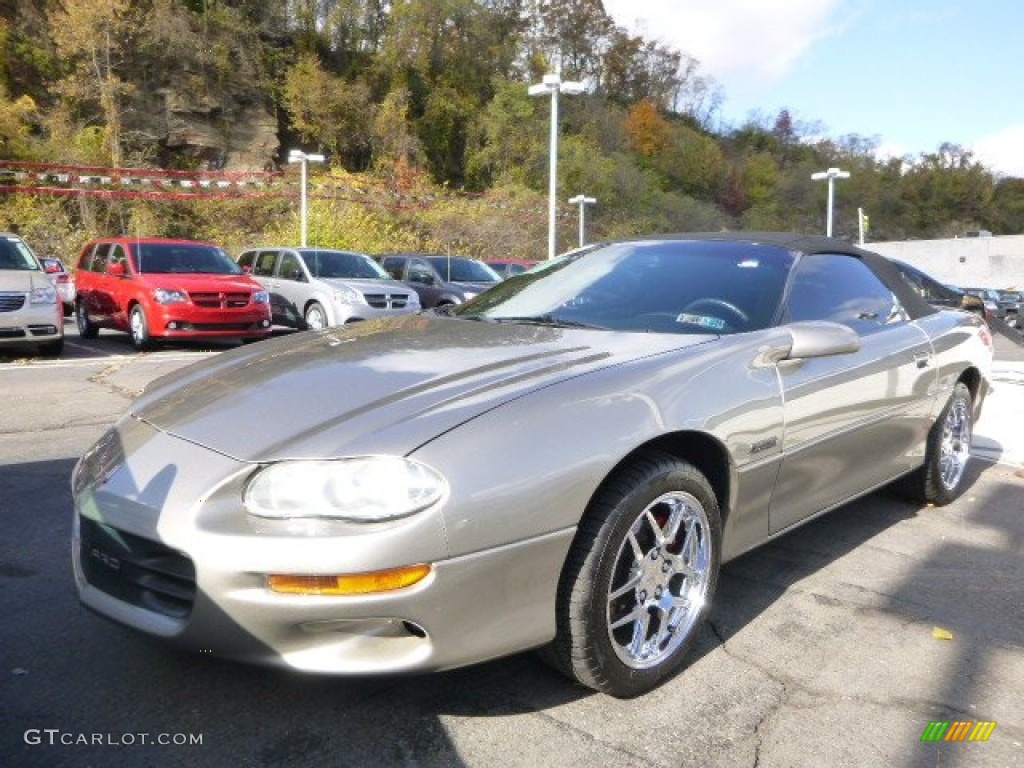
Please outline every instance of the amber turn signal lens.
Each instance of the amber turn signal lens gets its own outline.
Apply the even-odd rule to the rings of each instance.
[[[380,571],[353,574],[325,575],[272,574],[268,576],[268,587],[275,592],[289,594],[322,595],[356,595],[390,591],[410,586],[424,579],[432,569],[426,563],[398,568]]]

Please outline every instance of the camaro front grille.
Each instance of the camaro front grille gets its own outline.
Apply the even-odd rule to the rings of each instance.
[[[408,294],[364,294],[364,298],[369,306],[380,309],[398,309],[405,308],[408,302]]]
[[[12,312],[20,309],[25,305],[26,296],[24,293],[12,292],[0,292],[0,312]]]
[[[248,306],[250,299],[250,294],[246,293],[193,292],[189,294],[193,303],[198,306],[210,308],[236,308]]]
[[[80,560],[86,580],[94,587],[130,604],[176,619],[186,619],[191,613],[196,591],[195,570],[192,561],[184,555],[159,543],[127,533],[81,516],[80,521],[81,536]]]

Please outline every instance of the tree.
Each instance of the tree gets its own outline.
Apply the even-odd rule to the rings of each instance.
[[[131,50],[131,44],[137,21],[137,6],[129,0],[66,0],[49,15],[50,32],[67,70],[58,87],[64,95],[81,104],[99,103],[100,115],[86,120],[92,122],[102,117],[106,146],[113,166],[121,163],[121,145],[122,99],[133,90],[133,85],[121,76],[122,69]]]

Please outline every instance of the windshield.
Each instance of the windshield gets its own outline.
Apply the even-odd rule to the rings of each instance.
[[[457,316],[492,322],[527,322],[629,331],[695,334],[721,334],[757,330],[775,324],[789,271],[796,256],[782,247],[737,242],[668,240],[608,244],[588,252],[566,255],[509,279],[452,311]]]
[[[23,241],[15,237],[0,238],[0,269],[13,270],[31,270],[38,271],[40,267],[33,253]]]
[[[387,272],[369,257],[362,254],[350,252],[325,250],[299,252],[312,276],[319,278],[383,279],[391,280]]]
[[[242,270],[221,248],[212,245],[185,243],[137,243],[132,243],[132,252],[137,271],[141,273],[226,274],[241,274]]]
[[[433,256],[426,258],[442,278],[450,282],[495,283],[502,281],[500,275],[483,262],[462,257]]]

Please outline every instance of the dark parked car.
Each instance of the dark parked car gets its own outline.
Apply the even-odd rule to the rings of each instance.
[[[492,269],[481,261],[464,257],[426,254],[390,254],[379,257],[380,263],[390,276],[405,283],[416,291],[423,308],[458,305],[468,301],[499,282],[503,279]]]
[[[942,283],[916,267],[893,258],[892,262],[901,275],[926,302],[937,308],[959,309],[972,312],[990,324],[992,317],[983,300],[975,295],[969,294],[959,287]]]
[[[96,240],[84,245],[78,261],[76,312],[77,325],[82,338],[94,338],[101,327],[129,332],[134,347],[146,350],[155,339],[228,338],[247,340],[266,338],[271,332],[271,320],[268,292],[248,275],[220,248],[214,244],[194,241],[154,238],[116,237]]]
[[[974,424],[989,388],[993,341],[986,325],[968,312],[937,310],[923,301],[888,260],[839,239],[762,233],[679,236],[621,241],[555,260],[494,287],[446,315],[427,313],[384,318],[234,349],[155,383],[79,462],[72,476],[74,578],[83,603],[113,620],[185,648],[311,672],[358,675],[444,670],[541,646],[552,664],[583,684],[623,698],[648,691],[679,669],[714,599],[721,564],[819,515],[897,479],[922,503],[947,504],[962,490]]]
[[[1005,314],[1005,318],[1007,325],[1017,328],[1022,328],[1021,322],[1022,306],[1024,303],[1024,295],[1020,291],[1008,290],[996,290],[999,297],[999,303]]]

